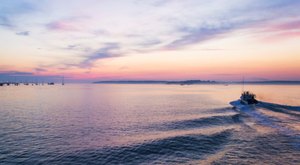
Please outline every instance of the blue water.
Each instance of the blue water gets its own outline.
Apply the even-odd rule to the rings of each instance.
[[[299,96],[300,90],[299,86],[252,86],[246,87],[258,94],[258,98],[266,101],[251,112],[240,112],[233,109],[227,102],[238,98],[241,90],[239,86],[205,85],[180,86],[174,85],[138,85],[70,84],[65,86],[22,86],[0,87],[0,164],[300,164],[300,121]],[[269,93],[279,89],[280,95]],[[287,104],[291,106],[284,106],[277,104]],[[267,102],[277,102],[271,105]]]

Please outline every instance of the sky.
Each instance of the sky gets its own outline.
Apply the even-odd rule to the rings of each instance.
[[[183,80],[192,79],[226,81],[240,81],[244,75],[246,80],[253,81],[276,80],[300,80],[300,1],[295,0],[172,0],[42,0],[0,0],[0,81],[58,81],[63,76],[69,82],[89,82],[105,80]]]

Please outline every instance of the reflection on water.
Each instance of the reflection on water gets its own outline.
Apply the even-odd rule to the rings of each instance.
[[[286,106],[264,103],[257,107],[255,112],[249,113],[236,112],[227,103],[240,97],[241,85],[193,85],[189,86],[167,85],[124,85],[84,84],[82,85],[52,86],[34,86],[0,87],[0,163],[16,163],[71,164],[75,163],[90,164],[191,164],[247,164],[251,163],[270,164],[300,164],[300,132],[299,107],[294,107],[300,105],[300,86],[294,85],[249,85],[245,87],[257,94],[259,99],[268,102],[272,102],[291,106]]]

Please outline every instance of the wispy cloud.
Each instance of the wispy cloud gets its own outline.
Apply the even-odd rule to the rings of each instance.
[[[7,28],[14,28],[16,25],[14,21],[15,18],[23,14],[31,12],[35,10],[35,6],[27,1],[21,0],[1,0],[0,7],[0,26]]]
[[[44,67],[39,65],[31,67],[33,73],[42,72],[48,73],[57,71],[68,72],[74,70],[83,73],[87,70],[99,66],[97,62],[106,59],[111,59],[122,56],[142,54],[156,58],[166,50],[174,50],[181,49],[179,53],[174,53],[174,57],[180,58],[181,51],[187,51],[186,55],[191,57],[201,50],[199,57],[209,54],[222,54],[218,51],[233,50],[227,45],[217,45],[223,42],[211,42],[206,44],[205,42],[226,38],[230,39],[244,39],[242,35],[260,38],[270,36],[281,40],[293,37],[300,37],[300,1],[294,0],[242,0],[212,0],[208,1],[190,0],[146,0],[141,2],[137,0],[119,1],[99,1],[89,0],[85,1],[77,0],[70,2],[57,0],[49,1],[17,0],[1,0],[0,7],[0,32],[6,33],[7,29],[16,36],[3,34],[3,38],[7,37],[11,40],[20,40],[9,48],[4,43],[3,49],[13,53],[18,51],[10,51],[9,49],[19,48],[30,58],[23,67],[31,64],[42,63]],[[13,69],[17,68],[12,61],[7,68]],[[233,57],[235,53],[228,51],[223,54]],[[126,63],[120,65],[128,66],[133,71],[133,67]],[[113,63],[116,71],[120,67]],[[24,46],[25,39],[29,44]],[[172,58],[173,54],[164,58]],[[196,45],[191,50],[190,45]],[[37,47],[42,48],[36,52]],[[22,38],[17,36],[27,36]],[[132,56],[127,58],[137,58]],[[128,63],[133,62],[128,59]],[[155,61],[160,62],[157,58]]]
[[[281,32],[272,33],[268,35],[263,37],[262,39],[264,42],[268,42],[271,43],[285,40],[294,38],[296,39],[300,37],[300,31],[279,31]]]
[[[48,24],[47,23],[47,28],[50,30],[68,31],[77,31],[79,30],[78,27],[77,27],[69,22],[61,21],[54,21],[56,22],[52,22]]]
[[[83,29],[84,23],[81,22],[85,20],[90,18],[82,16],[81,16],[73,16],[68,18],[56,20],[51,22],[47,24],[46,25],[46,26],[48,30],[57,31],[79,31]]]
[[[34,69],[36,72],[46,72],[47,70],[48,69],[40,68],[39,67]]]
[[[68,45],[66,49],[69,49],[70,50],[78,48],[80,45],[78,44],[71,44],[73,45]]]
[[[141,42],[143,43],[138,44],[143,47],[148,47],[158,45],[162,43],[161,41],[157,39],[152,39],[154,40],[148,40]]]
[[[89,68],[93,66],[94,62],[95,62],[100,59],[111,58],[120,56],[120,54],[113,51],[119,50],[120,47],[118,43],[108,43],[103,47],[101,48],[97,51],[87,56],[79,65],[80,67],[85,68]]]
[[[223,15],[217,15],[209,21],[204,21],[197,25],[189,26],[184,25],[177,29],[177,33],[182,33],[182,35],[165,46],[168,49],[174,49],[181,48],[185,46],[203,42],[216,38],[223,37],[222,35],[238,30],[246,28],[252,28],[256,26],[265,26],[268,22],[272,22],[274,18],[275,19],[283,19],[300,14],[299,10],[295,10],[295,6],[300,5],[300,1],[290,1],[292,0],[285,1],[281,0],[271,1],[246,1],[249,3],[247,5],[239,7],[240,6],[235,6],[231,8],[232,12],[227,12]],[[295,29],[299,27],[300,23],[297,21],[276,27],[278,28],[287,29]],[[288,13],[283,13],[287,8],[292,8]]]
[[[13,26],[13,24],[11,22],[7,17],[2,15],[2,17],[0,14],[0,26],[2,26],[8,28],[12,28]]]
[[[252,81],[270,81],[270,79],[261,77],[249,77],[248,79]]]
[[[287,31],[285,30],[300,30],[300,17],[299,19],[286,22],[276,25],[275,25],[268,30],[274,29],[273,30]]]
[[[181,33],[186,33],[182,37],[175,40],[166,46],[167,49],[174,49],[184,47],[184,46],[193,44],[209,40],[210,39],[212,39],[218,36],[236,28],[236,26],[232,25],[227,25],[229,26],[214,27],[210,27],[202,26],[198,28],[190,28],[186,27],[182,28],[179,30]]]
[[[287,21],[286,21],[271,23],[267,26],[266,27],[262,27],[262,30],[260,30],[256,33],[263,36],[258,37],[263,40],[261,41],[268,42],[276,42],[285,40],[293,38],[299,38],[300,34],[300,18],[295,18],[297,19],[290,19]]]
[[[30,32],[28,31],[25,31],[21,32],[17,32],[16,35],[23,36],[29,36],[30,34]]]
[[[131,69],[127,66],[123,66],[118,69],[120,70],[126,70]]]
[[[30,72],[26,72],[14,71],[0,71],[0,76],[30,76],[34,74]]]
[[[77,51],[81,53],[84,52],[82,53],[87,53],[91,51],[91,48],[87,46],[80,44],[72,44],[68,45],[62,49],[68,50]]]
[[[61,80],[61,76],[59,75],[38,75],[32,72],[28,72],[12,71],[0,71],[0,82],[12,81],[23,82],[34,82],[41,81],[45,82],[50,81],[59,81]]]

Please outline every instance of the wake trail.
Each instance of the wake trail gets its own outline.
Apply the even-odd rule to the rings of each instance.
[[[286,135],[299,135],[299,132],[290,129],[283,124],[287,121],[285,121],[266,115],[259,111],[259,108],[263,108],[266,110],[284,113],[292,115],[298,115],[291,112],[289,111],[297,111],[298,113],[299,107],[286,106],[275,104],[263,102],[259,102],[258,104],[254,105],[244,105],[242,104],[238,101],[234,101],[230,103],[230,104],[234,106],[236,111],[238,111],[242,116],[246,116],[251,118],[252,119],[258,124],[272,128],[278,130],[278,132],[282,133]],[[280,108],[284,108],[284,110],[281,109],[279,112],[279,107]]]

